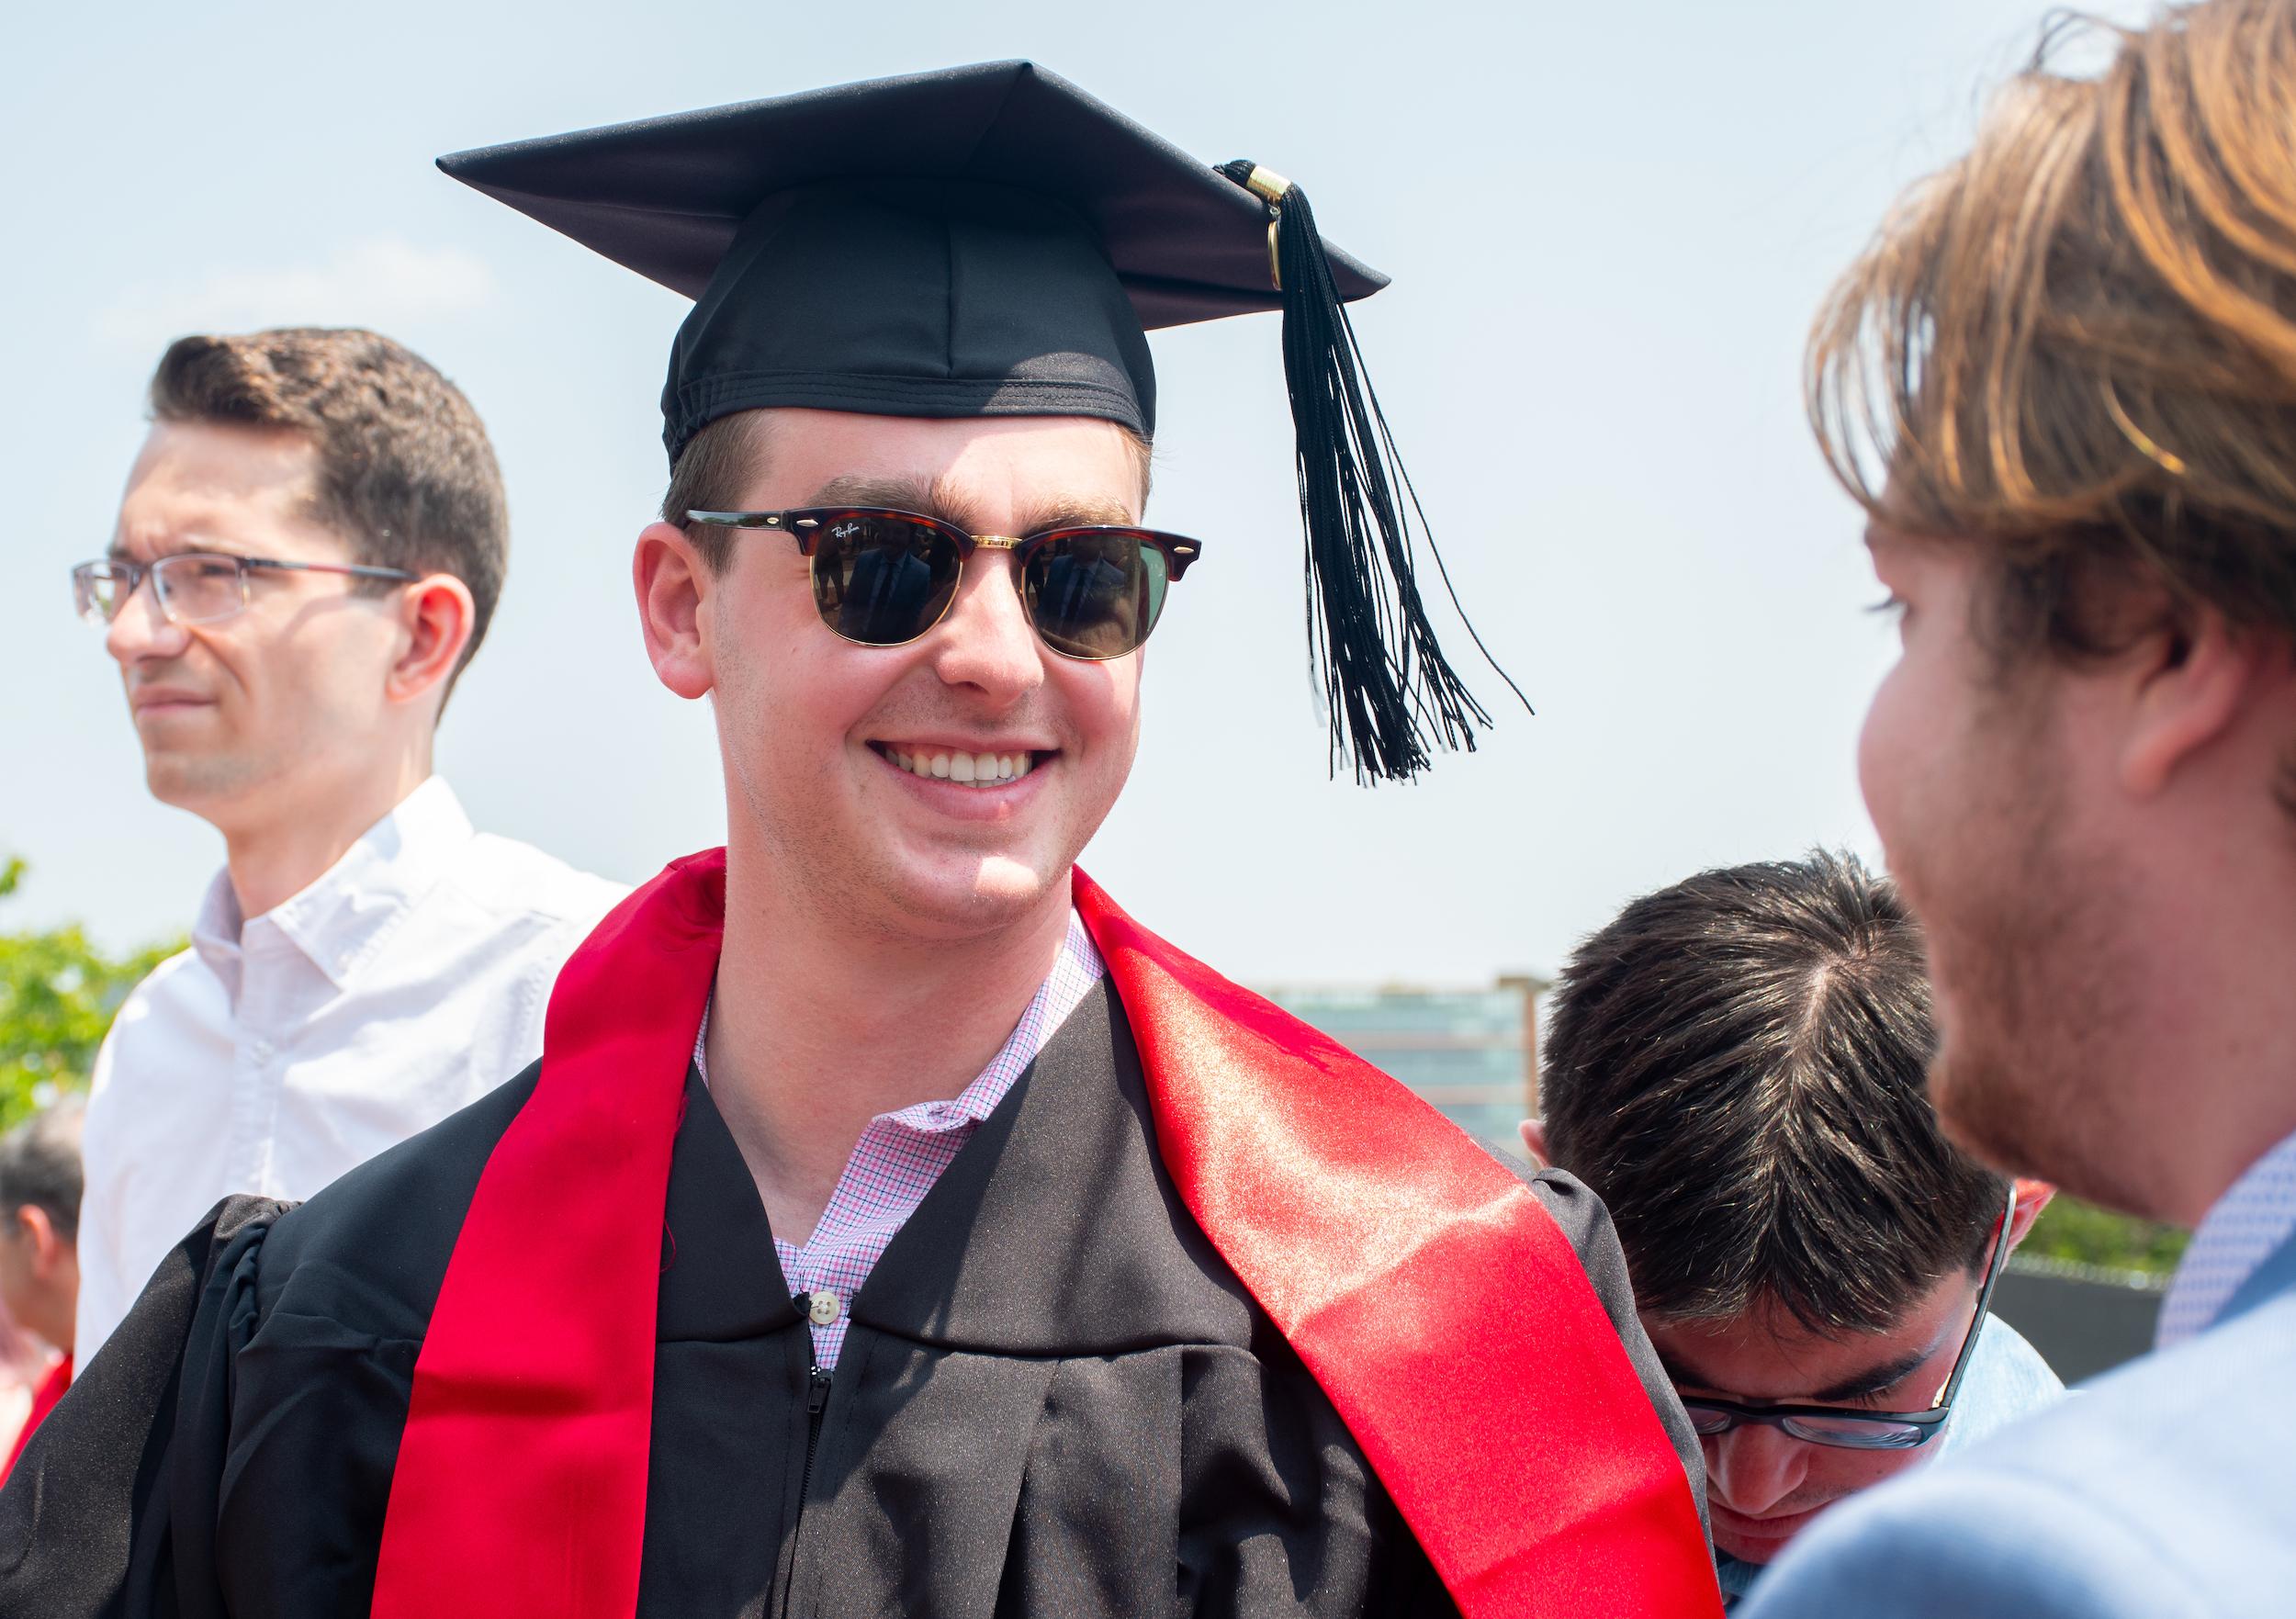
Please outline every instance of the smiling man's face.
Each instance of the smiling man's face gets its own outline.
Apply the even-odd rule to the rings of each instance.
[[[754,840],[764,858],[846,922],[900,936],[961,938],[1017,920],[1064,892],[1068,871],[1122,790],[1137,746],[1142,653],[1095,663],[1056,655],[1037,636],[1021,606],[1009,552],[976,549],[946,616],[917,641],[890,648],[845,642],[821,622],[805,561],[789,535],[755,530],[737,534],[726,572],[708,582],[696,622],[726,768],[734,843]],[[1062,523],[1139,522],[1143,471],[1136,444],[1112,424],[1076,417],[929,421],[793,410],[767,412],[760,463],[741,503],[757,511],[844,503],[897,507],[941,518],[970,533],[1019,535]]]
[[[1980,1278],[1963,1272],[1942,1279],[1883,1332],[1814,1333],[1780,1309],[1759,1309],[1721,1321],[1671,1321],[1645,1313],[1642,1319],[1655,1349],[1680,1392],[1749,1404],[1825,1404],[1854,1411],[1920,1411],[1930,1407],[1947,1380],[1974,1318]],[[1901,1450],[1863,1450],[1811,1444],[1767,1424],[1743,1423],[1719,1435],[1702,1439],[1713,1538],[1717,1550],[1747,1563],[1767,1564],[1827,1506],[1925,1459],[1940,1442]]]

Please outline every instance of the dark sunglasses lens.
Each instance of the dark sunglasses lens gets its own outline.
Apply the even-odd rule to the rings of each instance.
[[[850,514],[826,519],[816,538],[811,572],[816,604],[826,624],[845,639],[870,646],[897,646],[918,638],[939,620],[952,598],[962,567],[962,556],[952,537],[930,524],[889,515]]]
[[[1125,656],[1143,644],[1162,611],[1170,577],[1163,550],[1132,534],[1091,532],[1060,536],[1042,544],[1030,556],[1022,585],[1030,615],[1041,637],[1056,651],[1079,659],[1104,660]]]

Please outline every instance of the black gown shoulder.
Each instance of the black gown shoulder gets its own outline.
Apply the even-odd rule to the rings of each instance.
[[[247,1353],[276,1315],[278,1336],[328,1336],[371,1362],[364,1377],[294,1390],[298,1420],[279,1425],[284,1435],[313,1438],[303,1479],[283,1493],[292,1534],[317,1531],[311,1550],[357,1545],[360,1490],[328,1487],[343,1476],[388,1478],[419,1342],[472,1191],[492,1147],[532,1090],[539,1064],[427,1131],[357,1167],[305,1205],[242,1196],[226,1198],[162,1260],[134,1307],[29,1442],[0,1498],[0,1619],[71,1619],[78,1614],[223,1616],[215,1556],[234,1415],[265,1400],[265,1355]],[[289,1456],[258,1446],[265,1470]],[[334,1422],[320,1415],[330,1403],[343,1407]]]
[[[1674,1387],[1639,1321],[1626,1258],[1609,1212],[1598,1195],[1568,1171],[1550,1168],[1531,1173],[1511,1160],[1507,1163],[1526,1183],[1569,1240],[1614,1330],[1617,1332],[1642,1387],[1688,1478],[1701,1527],[1710,1534],[1702,1445]]]

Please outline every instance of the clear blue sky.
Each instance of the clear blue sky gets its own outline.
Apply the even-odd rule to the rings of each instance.
[[[383,8],[235,4],[34,8],[14,23],[0,130],[10,251],[0,258],[0,460],[9,511],[0,571],[0,845],[34,866],[0,927],[80,918],[114,944],[181,928],[220,854],[203,824],[149,801],[112,667],[68,608],[67,566],[103,550],[153,360],[180,332],[309,322],[373,325],[412,344],[466,388],[490,425],[508,478],[516,538],[502,613],[445,725],[441,762],[480,823],[628,881],[722,835],[723,807],[707,715],[658,688],[643,658],[627,586],[628,546],[663,484],[656,399],[681,301],[435,174],[429,160],[456,148],[961,62],[1028,55],[1212,162],[1249,155],[1304,185],[1329,235],[1396,277],[1356,318],[1380,395],[1478,627],[1538,706],[1413,788],[1327,783],[1299,625],[1299,541],[1274,316],[1163,334],[1156,522],[1209,542],[1150,652],[1145,741],[1130,791],[1085,862],[1145,920],[1233,975],[1261,981],[1480,981],[1498,970],[1547,970],[1629,895],[1703,867],[1837,843],[1872,850],[1851,765],[1856,724],[1888,651],[1858,544],[1859,515],[1823,474],[1800,415],[1801,342],[1817,300],[1903,185],[1960,149],[1979,96],[2030,50],[2042,8],[1988,0],[1639,5],[1157,4],[602,5],[407,0]]]

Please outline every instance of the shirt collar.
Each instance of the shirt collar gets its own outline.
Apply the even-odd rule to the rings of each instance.
[[[445,875],[453,860],[475,837],[475,829],[447,782],[433,774],[365,833],[325,873],[290,898],[255,918],[243,918],[226,871],[211,884],[194,931],[194,948],[236,998],[241,971],[241,940],[253,925],[273,927],[308,958],[339,990],[377,951],[416,904]]]
[[[236,1005],[241,983],[241,933],[244,920],[227,869],[218,871],[208,887],[192,930],[192,945],[196,953],[223,984],[229,999]]]
[[[2156,1335],[2157,1345],[2164,1349],[2207,1330],[2259,1266],[2296,1231],[2296,1134],[2269,1150],[2245,1171],[2206,1213],[2178,1266],[2163,1302]]]

